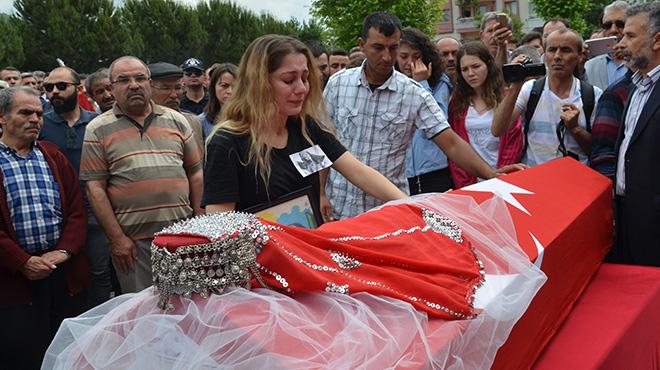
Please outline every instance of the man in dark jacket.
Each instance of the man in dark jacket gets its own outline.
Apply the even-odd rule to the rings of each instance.
[[[4,133],[0,140],[0,179],[3,185],[0,189],[0,289],[3,293],[0,297],[0,366],[15,369],[36,369],[40,366],[44,353],[63,319],[81,314],[85,307],[85,298],[82,292],[89,284],[89,267],[86,259],[80,252],[86,238],[86,212],[75,172],[68,160],[53,144],[35,141],[42,126],[42,107],[37,90],[26,87],[16,87],[0,91],[0,124]]]

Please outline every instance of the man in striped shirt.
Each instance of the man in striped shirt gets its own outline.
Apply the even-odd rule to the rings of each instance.
[[[108,238],[114,265],[123,292],[137,292],[152,284],[150,253],[150,246],[154,233],[179,220],[201,213],[200,202],[202,191],[202,152],[193,137],[193,131],[184,117],[176,111],[165,109],[151,102],[150,76],[148,67],[138,58],[126,56],[114,61],[108,70],[116,102],[112,109],[99,116],[87,126],[82,154],[80,178],[87,181],[86,188],[92,209]]]

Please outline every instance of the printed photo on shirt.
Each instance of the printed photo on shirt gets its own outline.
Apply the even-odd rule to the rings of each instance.
[[[301,151],[290,155],[291,160],[298,171],[304,178],[323,169],[330,167],[332,163],[320,147],[319,145],[316,145]]]

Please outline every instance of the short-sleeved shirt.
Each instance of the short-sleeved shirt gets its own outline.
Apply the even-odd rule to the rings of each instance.
[[[542,164],[554,159],[562,157],[559,147],[559,142],[556,131],[561,119],[562,105],[572,103],[581,110],[578,120],[578,125],[586,129],[586,120],[582,105],[581,93],[579,80],[573,76],[573,84],[568,98],[562,99],[549,89],[547,78],[543,90],[529,125],[527,151],[523,155],[522,162],[531,166]],[[522,110],[520,114],[524,117],[534,81],[530,80],[523,85],[516,102],[516,107]],[[564,136],[564,143],[567,150],[577,154],[580,161],[586,164],[588,159],[587,155],[567,130]],[[602,93],[601,89],[594,86],[595,104],[594,111],[596,111],[597,103]],[[592,123],[594,116],[592,113],[591,119]]]
[[[48,141],[58,146],[61,151],[71,163],[76,172],[79,173],[80,167],[80,161],[86,126],[99,114],[79,108],[80,112],[80,116],[73,126],[69,126],[68,122],[53,110],[48,112],[43,115],[43,125],[38,139]]]
[[[318,205],[319,197],[319,172],[304,177],[300,174],[289,156],[317,144],[332,163],[347,151],[333,134],[323,129],[312,119],[306,119],[307,130],[311,143],[304,138],[300,118],[290,117],[286,124],[288,135],[286,148],[272,148],[270,166],[271,170],[267,185],[256,171],[255,166],[248,158],[251,139],[248,134],[238,134],[222,129],[218,130],[208,143],[204,175],[205,184],[202,205],[219,204],[236,202],[236,210],[243,210],[257,205],[266,204],[288,194],[310,186],[315,198],[311,200]]]
[[[395,70],[386,82],[372,91],[363,70],[365,61],[362,67],[344,70],[333,75],[327,85],[324,94],[326,105],[331,118],[336,125],[339,139],[357,159],[381,173],[403,191],[409,192],[406,172],[406,156],[415,128],[421,130],[427,138],[431,138],[449,127],[446,117],[432,95],[418,83]],[[341,218],[353,217],[383,203],[353,185],[335,171],[330,171],[326,192],[333,205],[335,215]]]
[[[80,178],[87,181],[107,180],[107,194],[118,222],[125,234],[135,240],[151,238],[153,234],[174,222],[192,216],[189,194],[188,175],[201,169],[202,153],[193,136],[193,132],[185,118],[179,112],[153,104],[151,113],[142,126],[124,114],[116,104],[112,109],[94,119],[87,127],[82,154]]]

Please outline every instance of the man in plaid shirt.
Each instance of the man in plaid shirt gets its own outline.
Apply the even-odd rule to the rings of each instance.
[[[0,91],[0,124],[4,130],[0,142],[0,179],[3,185],[0,189],[0,289],[3,293],[0,298],[0,357],[4,368],[39,368],[44,354],[62,320],[82,313],[85,307],[85,294],[80,294],[90,283],[88,262],[80,253],[86,238],[87,218],[82,196],[75,171],[64,155],[51,143],[36,141],[42,125],[42,108],[38,91],[28,87],[15,87]]]
[[[409,192],[406,174],[406,152],[411,143],[415,128],[421,129],[428,139],[432,139],[449,158],[472,175],[486,179],[492,178],[498,174],[521,168],[517,165],[502,167],[496,171],[489,167],[449,126],[445,116],[431,94],[415,81],[394,70],[401,34],[401,23],[397,17],[388,13],[378,12],[367,16],[364,21],[362,35],[358,41],[367,58],[361,67],[342,71],[332,76],[324,92],[324,96],[329,115],[336,126],[339,139],[356,158],[381,173],[405,192]],[[381,204],[379,200],[364,193],[335,171],[331,171],[325,194],[321,194],[322,211],[326,219],[335,217],[342,218],[353,217]],[[330,215],[328,199],[332,202],[334,214]]]

